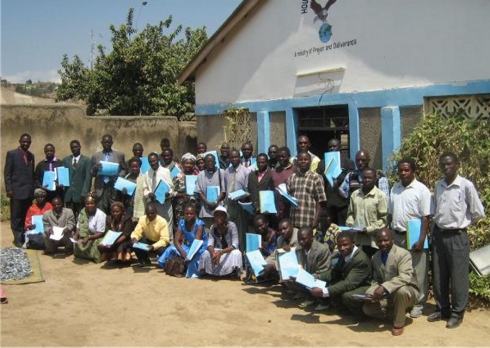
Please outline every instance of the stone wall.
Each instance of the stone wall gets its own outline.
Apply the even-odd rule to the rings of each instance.
[[[86,116],[84,107],[73,105],[1,105],[1,152],[0,165],[3,171],[6,151],[17,148],[19,138],[22,133],[29,133],[32,138],[31,150],[34,154],[37,162],[44,158],[43,148],[46,143],[53,143],[56,148],[56,156],[61,159],[70,153],[69,142],[75,139],[80,140],[82,147],[82,153],[88,156],[102,149],[100,142],[103,134],[112,134],[114,142],[113,148],[125,153],[128,160],[132,155],[132,146],[136,141],[143,144],[145,156],[153,151],[161,152],[160,145],[160,139],[168,137],[175,154],[179,156],[188,151],[195,152],[197,141],[197,135],[196,122],[178,122],[177,118],[168,116],[122,116],[100,117]],[[1,179],[1,192],[4,193],[5,189],[2,174]]]

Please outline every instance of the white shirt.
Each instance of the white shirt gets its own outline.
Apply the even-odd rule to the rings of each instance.
[[[462,229],[467,227],[478,220],[485,217],[484,209],[477,192],[472,182],[458,175],[454,181],[448,186],[444,178],[437,182],[435,188],[435,195],[433,203],[433,209],[434,221],[439,228],[444,229]]]
[[[143,194],[146,199],[149,194],[153,192],[152,188],[153,174],[156,173],[155,180],[156,178],[156,186],[161,179],[171,188],[169,192],[171,197],[175,195],[174,191],[174,187],[170,172],[168,169],[161,166],[155,171],[151,168],[144,174],[143,189]]]
[[[429,189],[423,184],[416,179],[414,179],[410,184],[404,187],[401,182],[396,183],[393,187],[389,198],[388,213],[392,215],[392,219],[391,228],[400,231],[407,231],[407,220],[419,219],[425,216],[429,216],[431,212],[431,194]]]

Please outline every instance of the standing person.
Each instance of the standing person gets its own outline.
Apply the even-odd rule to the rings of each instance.
[[[139,218],[144,215],[145,211],[146,199],[145,199],[143,190],[144,186],[144,174],[142,174],[140,170],[141,168],[142,162],[140,158],[135,156],[128,161],[129,168],[129,172],[124,178],[136,184],[136,188],[134,192],[131,196],[127,194],[126,188],[123,189],[122,194],[122,198],[125,209],[125,213],[127,217],[131,218],[134,224],[136,224]]]
[[[311,148],[311,143],[308,137],[304,135],[302,135],[298,137],[297,145],[298,151],[298,155],[299,155],[300,152],[306,152],[310,155],[311,161],[310,171],[315,172],[317,171],[317,168],[320,161],[320,158],[308,150]],[[295,156],[295,157],[290,160],[293,162],[297,167],[298,165],[298,156]]]
[[[290,151],[288,147],[281,147],[278,151],[278,164],[280,165],[271,172],[271,178],[273,186],[276,189],[282,184],[285,184],[289,178],[295,172],[296,168],[290,161],[291,156]],[[290,204],[276,191],[275,196],[276,196],[277,208],[277,221],[279,221],[284,218],[289,218],[290,214]],[[271,221],[271,224],[273,227],[277,225],[276,221]]]
[[[240,162],[240,155],[238,150],[232,150],[230,153],[230,160],[231,166],[226,169],[224,173],[225,189],[228,194],[230,194],[238,190],[248,191],[249,172]],[[240,250],[242,253],[245,249],[245,234],[248,229],[248,213],[242,208],[238,202],[228,198],[226,201],[226,205],[229,219],[234,222],[237,228],[239,237]]]
[[[362,180],[362,172],[365,168],[369,168],[370,158],[369,151],[362,149],[356,153],[355,159],[357,170],[351,172],[346,175],[339,189],[339,193],[345,198],[349,198],[354,191],[360,188]],[[389,197],[390,189],[388,179],[382,174],[380,174],[375,170],[376,175],[375,184],[386,196],[388,199]]]
[[[220,152],[219,161],[220,169],[227,169],[230,164],[230,147],[228,143],[227,142],[223,142],[220,148]]]
[[[458,175],[460,161],[453,152],[444,152],[439,158],[439,166],[445,177],[435,184],[434,205],[434,213],[433,258],[434,294],[437,306],[436,311],[427,317],[429,322],[448,319],[446,328],[456,328],[462,323],[469,293],[469,250],[470,244],[467,232],[468,226],[485,217],[484,209],[477,192],[472,182]]]
[[[143,194],[146,200],[149,201],[154,202],[157,209],[157,213],[165,219],[168,224],[168,226],[170,233],[170,241],[173,241],[173,216],[172,199],[176,194],[169,170],[161,166],[159,161],[159,157],[157,153],[151,152],[148,157],[150,168],[144,176],[143,190]],[[169,187],[169,192],[167,192],[164,203],[156,201],[155,191],[160,181],[164,181]]]
[[[31,136],[25,132],[19,139],[19,148],[7,152],[4,171],[4,179],[7,197],[10,199],[10,217],[11,229],[14,237],[13,244],[17,247],[22,247],[24,239],[24,224],[27,212],[32,202],[34,187],[34,166],[35,160],[34,156],[29,150],[31,143]]]
[[[48,190],[43,185],[44,172],[47,171],[54,172],[56,167],[62,167],[63,165],[62,161],[58,160],[55,155],[55,148],[53,144],[48,143],[44,147],[45,158],[39,162],[36,166],[35,171],[35,183],[36,187],[43,188],[47,190],[47,199],[50,203],[54,197],[58,196],[63,198],[64,192],[63,187],[57,184],[54,191]]]
[[[70,148],[72,155],[64,158],[62,162],[64,167],[69,168],[70,186],[65,188],[64,199],[66,207],[72,209],[76,220],[83,206],[83,200],[84,198],[90,190],[92,181],[91,170],[91,162],[90,158],[81,154],[81,146],[79,140],[72,140],[70,143]]]
[[[116,201],[118,191],[113,188],[118,176],[123,177],[126,175],[127,171],[124,153],[112,150],[113,140],[112,135],[106,134],[102,137],[101,143],[104,151],[97,152],[93,155],[91,160],[92,164],[91,174],[95,178],[94,183],[94,187],[97,203],[97,207],[103,211],[106,215],[110,213],[110,207],[113,202]],[[105,176],[99,175],[99,172],[102,168],[100,161],[104,161],[108,162],[117,163],[119,166],[118,174],[113,176]]]
[[[310,171],[311,159],[310,154],[306,151],[302,151],[297,155],[298,170],[287,180],[287,188],[289,193],[298,200],[298,206],[291,206],[290,218],[294,227],[300,228],[305,227],[309,227],[313,229],[317,228],[319,221],[319,216],[322,206],[326,201],[323,180],[318,173]]]
[[[196,163],[195,165],[198,172],[201,172],[205,170],[205,166],[204,155],[202,154],[198,154],[196,157]]]
[[[268,166],[270,169],[274,169],[279,166],[277,155],[279,149],[277,145],[270,145],[268,149]]]
[[[204,157],[205,163],[205,169],[198,174],[196,187],[196,191],[199,196],[201,204],[201,210],[198,216],[206,222],[206,227],[210,227],[213,221],[213,216],[212,212],[223,202],[226,196],[226,187],[224,177],[225,171],[221,169],[217,169],[215,163],[215,157],[211,154],[209,154]],[[217,198],[213,201],[208,201],[207,192],[209,186],[215,186],[219,187],[219,193]]]
[[[207,152],[207,147],[206,143],[202,142],[200,142],[199,144],[198,142],[197,149],[197,154],[203,154]]]
[[[393,322],[392,335],[398,336],[403,334],[406,318],[406,311],[417,303],[419,296],[416,276],[412,266],[411,254],[406,250],[395,245],[393,235],[389,228],[383,228],[376,233],[376,241],[379,249],[372,258],[373,277],[372,286],[365,292],[372,295],[372,301],[364,301],[363,308],[364,313],[369,316],[384,319],[382,318],[393,317]]]
[[[256,212],[260,212],[260,191],[274,190],[274,188],[271,177],[271,170],[268,166],[267,154],[262,153],[257,156],[257,169],[250,172],[248,179],[248,188],[250,195],[251,200],[253,205]]]
[[[72,210],[68,208],[64,208],[64,203],[60,197],[55,197],[52,201],[53,209],[48,211],[43,214],[44,234],[43,236],[45,247],[44,255],[48,255],[56,253],[57,248],[62,245],[64,246],[65,255],[71,255],[73,252],[73,244],[70,239],[75,229],[75,218]],[[53,234],[53,227],[59,227],[64,228],[62,237],[59,241],[50,239],[50,235]]]
[[[362,173],[362,185],[361,189],[354,191],[350,198],[347,220],[346,222],[347,226],[358,228],[362,230],[356,233],[356,244],[361,245],[364,252],[370,257],[377,251],[377,244],[375,239],[376,231],[387,226],[387,199],[383,192],[375,186],[376,173],[374,169],[365,168]]]
[[[395,244],[410,251],[412,257],[413,267],[417,276],[418,286],[421,296],[418,303],[413,308],[410,313],[411,318],[416,318],[422,315],[423,307],[427,299],[429,284],[428,274],[429,264],[429,256],[428,249],[423,248],[425,240],[428,234],[430,214],[431,194],[428,188],[415,178],[416,168],[416,164],[412,158],[404,158],[397,163],[398,173],[400,181],[394,185],[391,191],[388,207],[388,221],[391,221],[391,228],[394,233],[394,238]],[[407,229],[408,221],[414,219],[421,219],[421,228],[418,234],[418,240],[412,241],[413,245],[407,245]]]
[[[324,174],[325,170],[325,161],[323,158],[319,163],[317,169],[317,173],[321,175],[324,181],[327,200],[325,209],[328,216],[333,223],[339,226],[345,226],[347,217],[347,211],[349,203],[349,199],[342,196],[339,192],[339,186],[344,180],[347,174],[355,169],[353,161],[347,158],[341,158],[341,167],[342,171],[340,175],[333,180],[333,185],[327,180]],[[328,152],[340,151],[340,141],[337,139],[331,139],[328,143]]]
[[[136,143],[134,143],[132,149],[133,157],[136,157],[141,159],[143,156],[144,149],[142,144],[138,142]],[[129,160],[127,163],[127,167],[129,170],[130,165]]]
[[[190,203],[194,203],[196,206],[196,210],[199,211],[200,209],[200,203],[198,202],[197,195],[194,193],[190,195],[187,194],[187,188],[186,177],[190,175],[195,175],[199,174],[195,172],[195,164],[196,158],[192,153],[187,153],[182,156],[181,160],[182,168],[182,172],[177,175],[173,180],[174,187],[176,194],[172,202],[173,206],[174,218],[174,229],[178,226],[180,220],[184,218],[184,208]]]
[[[160,158],[160,165],[165,168],[169,170],[171,172],[174,168],[176,164],[173,159],[174,155],[173,151],[171,148],[167,148],[165,149],[164,149]]]
[[[241,149],[242,153],[241,162],[243,166],[249,170],[251,170],[253,165],[256,163],[256,159],[253,156],[253,145],[249,142],[245,142],[244,144],[243,142]]]

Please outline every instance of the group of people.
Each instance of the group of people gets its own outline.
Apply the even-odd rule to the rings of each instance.
[[[253,146],[249,141],[237,149],[231,148],[227,142],[220,145],[219,154],[208,153],[206,144],[199,142],[196,154],[186,153],[180,159],[174,155],[167,138],[161,139],[161,154],[153,152],[146,156],[149,167],[143,174],[144,149],[141,143],[133,144],[133,157],[126,162],[125,155],[112,149],[113,139],[108,133],[100,140],[103,150],[88,157],[81,153],[81,144],[76,139],[70,142],[71,155],[61,160],[56,158],[54,144],[45,144],[45,157],[38,164],[29,150],[31,142],[30,134],[21,134],[18,148],[8,152],[5,164],[5,183],[11,209],[11,225],[15,246],[22,247],[36,228],[33,216],[42,215],[44,254],[54,254],[62,246],[66,254],[99,262],[114,260],[122,265],[130,264],[133,252],[142,268],[151,266],[150,256],[156,253],[158,265],[163,268],[177,255],[185,259],[185,277],[225,276],[239,280],[245,267],[247,281],[282,281],[285,296],[299,301],[300,308],[315,305],[318,311],[333,306],[342,313],[349,313],[361,319],[365,316],[394,317],[392,335],[402,335],[407,311],[414,318],[421,316],[428,293],[429,250],[426,239],[431,236],[434,293],[438,310],[427,317],[429,321],[446,320],[448,329],[458,327],[462,322],[469,291],[468,269],[469,255],[468,226],[484,217],[484,209],[472,183],[458,175],[459,160],[455,154],[445,151],[438,160],[445,178],[436,183],[433,197],[425,185],[416,179],[417,164],[409,157],[398,162],[399,181],[391,189],[385,175],[369,166],[370,158],[368,151],[363,149],[356,153],[355,162],[341,156],[341,174],[331,181],[324,175],[328,164],[310,151],[311,144],[307,136],[299,136],[296,156],[291,156],[290,148],[271,145],[266,153],[253,156]],[[281,279],[280,255],[292,250],[296,254],[299,266],[327,285],[306,289],[293,278]],[[259,249],[267,264],[262,274],[254,274],[245,256],[247,231],[251,228],[262,237]],[[70,186],[56,184],[53,191],[43,185],[43,176],[59,167],[68,167]],[[134,192],[114,187],[119,177],[135,183]],[[156,190],[162,181],[169,187],[163,199],[157,199]],[[406,238],[413,220],[418,221],[415,241]],[[337,138],[328,141],[328,151],[340,151],[341,143]],[[117,164],[117,171],[107,176],[104,166],[109,162]],[[263,191],[272,191],[272,202],[264,202]],[[197,250],[192,250],[195,240],[202,242]],[[108,242],[109,231],[116,236]]]

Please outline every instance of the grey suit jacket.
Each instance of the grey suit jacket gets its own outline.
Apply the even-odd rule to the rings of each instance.
[[[90,191],[92,181],[91,170],[92,166],[90,158],[81,154],[76,167],[77,168],[73,168],[73,156],[71,155],[63,159],[63,166],[69,169],[70,186],[65,188],[65,202],[72,202],[79,203],[83,201],[83,197]]]
[[[297,248],[296,250],[298,262],[305,270],[311,274],[318,274],[320,277],[320,279],[325,278],[330,271],[332,267],[331,257],[331,253],[329,248],[327,244],[322,244],[314,239],[311,246],[309,254],[307,254],[305,249],[301,247]]]
[[[104,153],[101,151],[94,154],[91,159],[92,165],[92,169],[91,174],[95,177],[94,182],[94,188],[96,196],[98,197],[102,196],[104,188],[104,182],[102,177],[98,175],[98,171],[93,169],[94,165],[100,164],[100,161],[106,161]],[[113,150],[108,161],[114,163],[119,163],[119,172],[118,176],[123,177],[126,175],[127,171],[125,157],[124,153],[117,151]],[[113,186],[115,182],[114,178],[110,178],[109,183]]]
[[[372,257],[373,275],[373,283],[370,289],[367,290],[367,293],[373,293],[375,288],[380,285],[384,287],[389,293],[392,293],[403,286],[411,286],[418,291],[417,280],[412,264],[412,260],[410,252],[393,244],[392,248],[388,254],[388,258],[385,266],[381,260],[381,251],[377,251]]]

